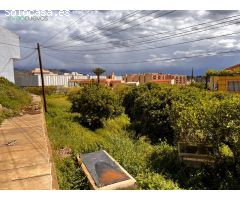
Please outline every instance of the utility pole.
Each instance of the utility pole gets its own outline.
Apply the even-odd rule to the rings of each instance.
[[[39,62],[41,77],[42,88],[42,92],[44,104],[44,109],[46,113],[47,111],[46,99],[45,95],[44,80],[43,74],[42,63],[41,56],[40,47],[39,43],[37,43],[37,47],[38,53]]]

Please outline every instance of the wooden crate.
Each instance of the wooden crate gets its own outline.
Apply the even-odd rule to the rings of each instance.
[[[210,166],[214,165],[215,162],[213,156],[212,157],[213,151],[213,149],[211,145],[196,144],[182,143],[178,143],[178,152],[180,161],[184,163],[186,165],[192,167],[200,167],[203,165],[210,165]]]

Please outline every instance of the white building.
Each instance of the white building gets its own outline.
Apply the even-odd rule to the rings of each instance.
[[[48,70],[43,70],[44,84],[46,86],[63,86],[68,87],[69,85],[69,80],[76,79],[87,79],[90,78],[86,75],[80,74],[76,72],[68,73],[64,73],[63,75],[55,74],[51,72]],[[21,86],[41,86],[41,78],[40,69],[38,68],[34,68],[36,69],[32,70],[32,74],[16,74],[15,77],[16,85]]]
[[[76,72],[66,73],[60,75],[52,72],[46,69],[43,69],[44,85],[47,86],[58,86],[71,87],[72,85],[70,80],[88,80],[97,79],[97,75],[84,75]],[[27,73],[16,73],[15,75],[15,79],[16,85],[24,87],[33,86],[40,86],[42,85],[41,81],[41,77],[40,70],[39,68],[34,68],[31,73],[25,74]],[[112,78],[114,79],[115,80],[122,80],[122,76],[115,76],[114,74],[109,76],[100,76],[100,79]],[[111,76],[114,76],[114,78]]]
[[[3,77],[14,83],[14,65],[13,67],[14,61],[15,59],[19,59],[20,57],[20,47],[19,36],[2,27],[0,27],[0,77]]]

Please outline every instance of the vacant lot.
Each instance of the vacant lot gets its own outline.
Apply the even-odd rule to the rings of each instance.
[[[147,84],[137,87],[116,88],[114,92],[110,89],[92,85],[83,88],[70,94],[70,101],[65,95],[49,95],[47,100],[49,111],[46,115],[49,135],[54,150],[54,154],[60,186],[63,189],[89,189],[86,179],[76,161],[76,154],[92,152],[104,149],[118,161],[137,181],[138,189],[240,189],[240,183],[239,178],[240,170],[240,106],[239,95],[228,93],[214,93],[194,87],[175,87]],[[203,164],[200,168],[191,168],[178,161],[177,143],[182,141],[191,144],[210,145],[213,149],[211,155],[215,161],[214,167]]]
[[[60,95],[52,95],[47,98],[49,112],[46,116],[49,135],[54,151],[54,155],[59,183],[61,189],[89,189],[86,178],[79,167],[76,162],[76,154],[90,152],[104,149],[118,161],[138,182],[139,189],[179,189],[178,185],[173,181],[164,177],[161,173],[156,173],[150,161],[154,153],[167,151],[174,153],[175,149],[164,143],[154,146],[145,141],[144,138],[134,139],[130,136],[132,135],[126,131],[126,128],[129,124],[129,119],[124,115],[111,120],[106,121],[103,128],[92,131],[81,126],[77,121],[78,115],[70,112],[71,105],[66,96]]]

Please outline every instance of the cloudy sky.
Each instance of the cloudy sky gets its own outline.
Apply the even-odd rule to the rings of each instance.
[[[146,11],[71,11],[65,16],[55,16],[56,10],[53,15],[36,21],[30,20],[21,20],[7,17],[5,11],[0,11],[0,25],[10,30],[20,36],[21,53],[21,57],[25,59],[18,61],[14,66],[25,69],[31,69],[38,66],[36,50],[30,48],[35,48],[38,41],[41,47],[43,63],[45,68],[65,69],[75,71],[87,73],[97,66],[104,68],[110,73],[114,71],[115,73],[120,74],[139,72],[156,72],[186,74],[190,74],[193,67],[196,75],[202,74],[208,69],[221,69],[228,66],[240,63],[239,53],[216,54],[216,52],[230,52],[240,49],[240,44],[238,43],[240,30],[240,11],[185,11],[181,10],[175,11],[165,10],[153,11],[150,10]],[[202,56],[210,53],[211,56]]]

